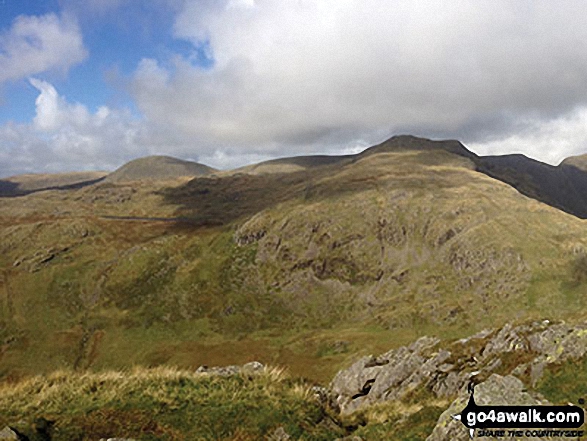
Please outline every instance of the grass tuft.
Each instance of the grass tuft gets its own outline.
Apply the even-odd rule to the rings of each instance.
[[[320,425],[325,416],[320,405],[313,396],[310,385],[290,378],[282,368],[270,368],[258,373],[242,373],[226,377],[166,367],[151,368],[135,368],[126,372],[78,373],[70,371],[61,371],[46,375],[32,377],[13,384],[0,384],[0,425],[12,425],[30,436],[34,435],[33,423],[40,418],[54,422],[52,429],[52,440],[92,440],[111,437],[130,437],[145,440],[211,440],[262,439],[281,427],[296,440],[301,437],[329,440],[341,434]]]

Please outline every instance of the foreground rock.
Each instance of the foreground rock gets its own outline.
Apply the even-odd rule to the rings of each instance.
[[[423,337],[408,346],[392,350],[377,357],[363,357],[347,369],[340,371],[331,383],[329,390],[332,405],[344,415],[383,401],[404,399],[420,388],[426,388],[438,398],[454,397],[471,381],[479,383],[487,379],[493,374],[507,375],[512,374],[534,385],[540,379],[546,366],[567,360],[582,358],[587,352],[587,323],[572,326],[565,323],[553,323],[546,321],[517,326],[508,324],[500,329],[483,331],[473,336],[442,347],[439,339]]]
[[[22,440],[23,438],[19,436],[19,434],[9,427],[7,426],[0,430],[0,441],[15,441]]]
[[[501,376],[493,373],[485,382],[478,384],[475,388],[475,401],[477,405],[546,405],[551,404],[538,394],[533,395],[525,391],[525,386],[520,380],[513,376]],[[465,408],[469,399],[468,391],[462,390],[458,397],[441,416],[433,431],[426,441],[466,441],[470,439],[468,429],[459,421],[452,418],[453,415],[458,414]],[[548,437],[525,437],[524,440],[569,440],[578,438],[558,437],[554,438]],[[513,438],[507,436],[503,437],[483,438],[484,439],[504,440]]]

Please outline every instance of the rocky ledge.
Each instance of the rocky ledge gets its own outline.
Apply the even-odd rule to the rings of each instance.
[[[568,359],[580,359],[587,353],[587,323],[572,326],[565,323],[552,323],[546,320],[525,325],[513,326],[509,324],[499,329],[485,330],[468,338],[457,341],[442,347],[438,338],[423,337],[408,346],[398,348],[378,356],[363,357],[348,368],[337,373],[328,390],[333,405],[343,414],[349,414],[359,409],[379,402],[404,398],[419,388],[427,388],[438,398],[454,396],[471,381],[479,383],[490,377],[494,373],[528,378],[531,384],[535,384],[541,377],[546,366],[553,363],[559,363]]]
[[[509,324],[499,329],[485,330],[473,336],[443,345],[438,338],[423,337],[408,346],[401,347],[378,356],[365,356],[346,369],[339,371],[324,394],[331,407],[344,416],[382,402],[409,399],[422,393],[440,401],[456,398],[440,418],[428,441],[469,439],[461,423],[451,421],[450,415],[458,413],[464,408],[469,395],[467,390],[470,383],[477,384],[475,396],[479,404],[491,403],[498,405],[547,404],[546,400],[538,394],[530,394],[525,391],[525,386],[534,386],[542,378],[545,368],[549,365],[582,358],[587,354],[587,323],[571,325],[562,322],[554,323],[547,320],[516,326]]]

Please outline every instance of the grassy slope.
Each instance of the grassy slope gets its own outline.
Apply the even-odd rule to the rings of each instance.
[[[326,423],[328,419],[307,385],[291,378],[275,369],[253,374],[241,374],[225,378],[166,368],[149,370],[139,369],[129,372],[105,372],[98,374],[77,374],[70,372],[58,372],[45,377],[34,377],[15,385],[0,385],[0,427],[9,424],[33,439],[35,435],[34,425],[42,418],[54,422],[50,432],[52,441],[78,441],[114,437],[131,437],[143,440],[258,440],[268,436],[280,427],[296,439],[331,440],[344,431]]]
[[[120,183],[141,180],[159,180],[172,179],[182,177],[191,177],[213,173],[216,170],[208,166],[191,161],[186,161],[171,157],[165,156],[149,156],[130,161],[108,175],[105,179],[106,182],[116,182]]]
[[[0,343],[0,376],[11,378],[58,369],[119,369],[134,365],[155,366],[166,364],[187,367],[241,363],[253,360],[288,366],[293,374],[325,382],[342,366],[364,353],[378,353],[425,334],[451,338],[512,320],[535,317],[574,318],[584,309],[585,272],[581,264],[587,245],[584,222],[529,199],[509,187],[476,172],[469,160],[446,153],[402,151],[370,155],[343,167],[335,165],[283,175],[214,177],[163,186],[104,184],[68,192],[44,192],[21,198],[0,200]],[[100,215],[192,218],[194,223],[141,222],[103,219]]]
[[[357,435],[366,440],[423,440],[430,434],[442,412],[450,405],[452,398],[437,399],[428,391],[422,390],[400,401],[390,401],[374,405],[342,418],[317,399],[306,381],[292,378],[279,369],[268,369],[263,372],[242,373],[228,377],[213,376],[165,367],[150,369],[138,368],[122,371],[105,371],[100,373],[60,371],[44,376],[31,377],[15,383],[0,384],[0,426],[9,425],[28,436],[32,441],[47,439],[40,434],[43,422],[51,422],[51,440],[79,441],[121,436],[144,440],[247,440],[268,439],[281,428],[294,439],[332,440],[348,434]],[[587,358],[549,367],[536,389],[531,387],[527,377],[527,388],[541,393],[553,403],[564,405],[585,396],[585,377]]]
[[[69,188],[77,188],[94,183],[105,177],[107,172],[70,172],[72,173],[48,174],[28,174],[9,177],[0,179],[0,195],[5,196],[9,196],[19,194],[25,194],[31,192],[40,191],[44,189]]]

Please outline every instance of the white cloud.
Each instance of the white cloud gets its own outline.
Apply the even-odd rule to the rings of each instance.
[[[9,123],[0,127],[0,177],[22,173],[91,170],[112,170],[130,159],[151,154],[159,154],[163,152],[181,157],[197,159],[193,146],[188,138],[180,133],[152,124],[147,125],[142,119],[134,117],[128,110],[112,109],[102,105],[94,114],[81,104],[68,102],[50,83],[32,78],[29,82],[40,91],[36,101],[36,114],[32,122],[28,124]]]
[[[63,97],[59,96],[55,88],[51,84],[32,77],[29,81],[40,93],[35,101],[36,107],[36,115],[33,121],[36,128],[40,130],[49,131],[58,130],[67,125],[80,128],[87,126],[90,121],[91,117],[86,107],[78,103],[72,104],[68,103]],[[99,111],[93,118],[92,123],[100,125],[110,112],[106,111]]]
[[[65,16],[60,17],[55,14],[51,13],[43,16],[20,16],[15,19],[10,29],[0,35],[0,83],[10,80],[16,80],[50,70],[60,70],[65,72],[72,66],[84,60],[87,56],[80,30],[76,23],[71,17]]]
[[[213,155],[218,146],[249,154],[286,154],[331,149],[334,145],[362,140],[373,143],[392,133],[407,132],[428,136],[455,137],[478,144],[498,135],[506,136],[531,117],[537,122],[556,118],[587,102],[587,29],[584,25],[584,3],[577,1],[568,2],[489,0],[410,0],[386,2],[375,0],[293,0],[223,1],[186,1],[175,22],[175,36],[197,43],[209,40],[215,63],[209,70],[192,66],[186,59],[178,59],[172,68],[166,68],[154,60],[143,60],[134,77],[132,91],[138,105],[148,119],[198,137],[205,154]],[[549,157],[544,150],[538,156]]]
[[[521,153],[533,158],[556,165],[568,156],[587,154],[587,107],[582,106],[556,118],[545,121],[536,120],[528,122],[525,128],[516,133],[503,136],[491,141],[469,144],[469,148],[479,154],[484,155],[499,155],[515,153]]]
[[[200,48],[205,40],[215,63],[209,68],[194,66],[189,56],[169,60],[143,59],[130,80],[130,91],[144,117],[136,118],[129,111],[104,107],[92,112],[82,104],[69,102],[49,83],[33,78],[30,83],[39,90],[35,117],[30,124],[10,123],[0,128],[0,174],[33,171],[113,168],[134,157],[152,154],[169,154],[222,167],[233,167],[278,156],[314,153],[334,154],[355,151],[398,133],[459,139],[476,151],[485,154],[519,152],[556,164],[562,157],[587,151],[587,28],[583,22],[585,5],[577,0],[564,2],[491,0],[399,0],[387,3],[376,0],[166,0],[176,15],[173,36],[190,41]],[[0,81],[32,76],[50,69],[67,69],[87,56],[78,27],[70,17],[51,14],[40,17],[19,17],[0,39]],[[91,1],[87,14],[89,21],[99,6],[112,15],[129,0],[109,0],[104,3]],[[73,12],[83,9],[78,2],[63,0]]]

